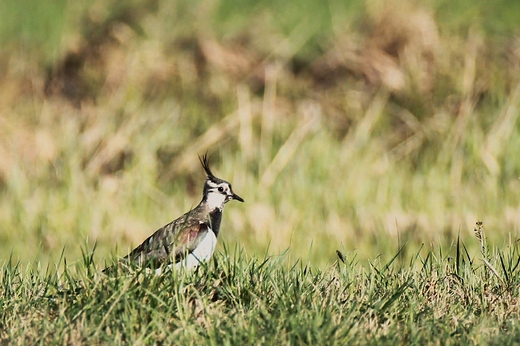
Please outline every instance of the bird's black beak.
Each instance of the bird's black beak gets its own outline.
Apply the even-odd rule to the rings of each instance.
[[[241,202],[244,202],[244,199],[237,195],[238,194],[233,193],[232,198],[232,199],[237,200]]]

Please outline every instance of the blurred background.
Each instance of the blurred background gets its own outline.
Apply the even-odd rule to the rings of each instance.
[[[286,250],[291,258],[300,258],[319,266],[334,262],[337,248],[348,255],[371,259],[395,253],[405,243],[410,254],[423,249],[450,247],[459,233],[470,250],[479,247],[472,234],[475,222],[482,220],[490,242],[500,247],[517,242],[520,228],[520,4],[517,0],[471,1],[462,0],[388,1],[378,0],[278,1],[96,0],[74,1],[3,0],[0,7],[0,260],[57,262],[63,251],[69,263],[80,259],[82,251],[90,251],[97,244],[95,255],[100,267],[114,255],[123,255],[160,227],[199,203],[205,178],[196,154],[211,153],[214,174],[230,181],[247,203],[229,203],[225,209],[220,242],[232,248],[237,244],[250,254],[278,254]]]

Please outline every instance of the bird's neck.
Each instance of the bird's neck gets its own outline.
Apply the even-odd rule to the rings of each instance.
[[[222,213],[219,209],[215,209],[214,211],[209,214],[210,222],[211,226],[210,224],[211,229],[214,233],[217,238],[218,236],[222,217]]]
[[[198,209],[202,210],[204,214],[206,214],[210,222],[210,229],[214,232],[215,236],[218,236],[222,217],[222,212],[224,204],[216,206],[208,202],[207,198],[204,198],[197,207]]]

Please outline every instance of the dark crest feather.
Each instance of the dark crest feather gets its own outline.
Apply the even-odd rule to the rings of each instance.
[[[199,159],[208,177],[215,177],[211,171],[209,167],[209,158],[207,152],[201,157],[199,154]]]

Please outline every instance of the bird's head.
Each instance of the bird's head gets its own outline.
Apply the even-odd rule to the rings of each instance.
[[[204,186],[203,195],[203,199],[208,205],[211,210],[218,208],[221,211],[226,203],[232,200],[236,200],[241,202],[245,202],[242,198],[233,192],[232,187],[230,183],[222,179],[215,177],[209,168],[209,164],[207,154],[206,154],[201,157],[199,156],[200,161],[205,171],[206,175],[206,181]]]

